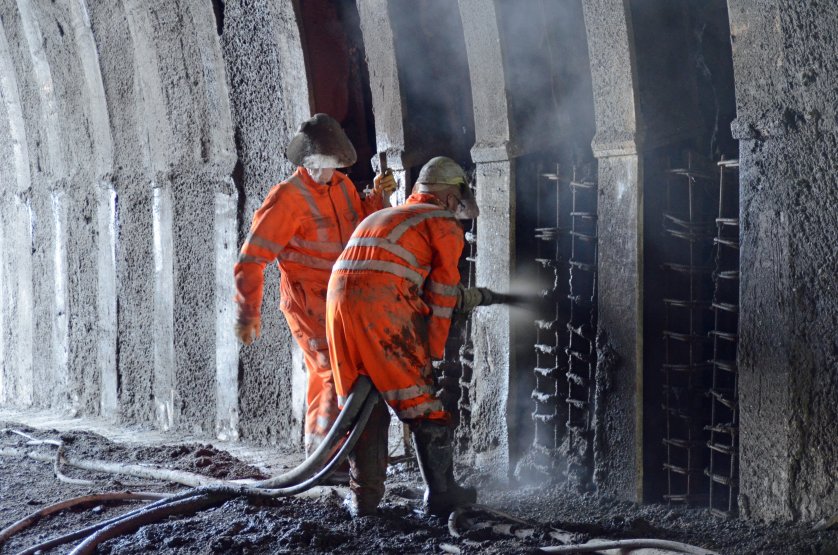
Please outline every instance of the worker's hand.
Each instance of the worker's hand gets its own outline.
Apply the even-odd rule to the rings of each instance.
[[[238,320],[235,325],[235,333],[237,337],[243,344],[248,345],[252,344],[254,340],[260,336],[261,326],[260,317],[256,316],[246,320]]]
[[[375,176],[373,183],[373,190],[377,193],[381,193],[386,196],[388,196],[394,192],[397,187],[397,183],[390,170],[387,170],[385,174],[379,174]]]
[[[479,287],[475,288],[466,288],[460,285],[460,293],[456,307],[456,311],[464,313],[468,313],[476,307],[482,305],[486,305],[491,303],[491,294],[488,289]]]

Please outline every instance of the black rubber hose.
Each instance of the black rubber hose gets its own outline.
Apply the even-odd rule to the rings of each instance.
[[[226,498],[223,494],[216,495],[206,494],[182,500],[142,512],[129,518],[124,518],[95,532],[86,539],[70,552],[70,555],[91,554],[95,552],[98,545],[117,536],[134,531],[143,525],[153,523],[175,514],[191,514],[203,509],[222,503]]]
[[[673,541],[654,539],[630,539],[628,540],[603,540],[593,541],[585,544],[539,547],[539,551],[545,553],[564,553],[569,554],[573,553],[594,552],[613,549],[626,550],[655,549],[666,550],[691,555],[720,555],[716,552],[692,545]]]
[[[71,508],[76,508],[83,505],[95,504],[112,501],[134,501],[139,500],[143,501],[164,499],[169,498],[169,494],[154,492],[110,492],[98,494],[87,495],[65,500],[45,507],[22,518],[0,531],[0,547],[16,534],[32,526],[42,519],[55,513]]]
[[[217,504],[231,497],[242,495],[271,498],[294,495],[317,485],[329,477],[342,463],[354,447],[363,432],[372,410],[380,398],[376,391],[366,398],[352,430],[335,455],[320,471],[306,481],[289,487],[268,489],[245,486],[212,485],[193,490],[188,498],[170,499],[154,507],[147,507],[137,513],[127,515],[97,530],[71,551],[69,555],[89,555],[95,552],[97,546],[103,542],[123,534],[131,532],[143,525],[155,522],[175,514],[190,514]]]
[[[319,470],[332,455],[339,441],[345,437],[350,428],[354,425],[356,418],[369,394],[373,389],[370,379],[366,376],[359,376],[348,396],[343,408],[328,433],[316,450],[308,458],[295,468],[279,476],[270,478],[251,485],[260,488],[278,488],[292,484],[299,483],[301,479],[306,479]]]

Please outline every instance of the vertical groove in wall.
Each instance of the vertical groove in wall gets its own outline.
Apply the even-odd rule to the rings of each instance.
[[[238,197],[232,178],[228,178],[229,189],[232,193],[217,192],[215,198],[215,234],[216,272],[215,281],[216,285],[215,298],[216,330],[216,420],[215,429],[216,437],[222,440],[237,440],[239,436],[239,391],[238,368],[238,344],[232,332],[235,320],[235,313],[233,299],[235,292],[232,269],[237,259],[237,211]]]
[[[100,377],[100,410],[102,415],[111,418],[118,414],[118,384],[116,350],[117,339],[116,272],[116,200],[116,193],[111,182],[103,182],[98,188],[97,197],[97,226],[98,230],[97,263],[97,359]]]
[[[166,180],[162,185],[152,182],[153,253],[154,261],[153,356],[154,362],[153,392],[156,422],[161,429],[166,430],[171,429],[177,420],[176,407],[176,386],[174,372],[174,328],[173,315],[174,295],[173,252],[173,202],[171,184]]]
[[[52,192],[51,199],[51,204],[54,234],[53,241],[53,267],[54,283],[53,298],[55,314],[52,330],[52,347],[54,354],[54,367],[51,372],[53,393],[51,402],[59,407],[66,404],[66,398],[70,391],[68,375],[69,331],[68,299],[67,284],[68,279],[67,250],[67,209],[66,196],[62,190]]]

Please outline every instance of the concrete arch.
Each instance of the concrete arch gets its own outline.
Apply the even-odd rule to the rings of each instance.
[[[45,172],[54,179],[62,179],[66,173],[66,162],[62,152],[63,128],[54,92],[55,88],[49,62],[43,47],[44,40],[33,4],[25,0],[18,0],[17,5],[22,27],[30,53],[32,68],[40,102],[41,119],[40,126],[46,138],[44,149],[46,156]]]
[[[405,127],[405,119],[402,89],[399,77],[393,30],[389,15],[389,0],[374,0],[365,2],[358,2],[358,9],[368,62],[372,107],[375,119],[376,149],[380,152],[386,152],[388,161],[403,189],[405,184],[405,169],[411,166],[411,162],[404,159],[409,148]]]
[[[503,43],[499,27],[495,0],[460,0],[459,5],[467,51],[474,113],[475,144],[471,151],[472,160],[476,163],[477,200],[482,214],[477,220],[477,237],[492,239],[485,243],[478,241],[477,248],[476,276],[478,284],[500,291],[509,290],[513,272],[515,179],[514,172],[517,149],[514,143],[514,126],[511,120],[504,63]],[[474,315],[473,339],[475,348],[475,366],[471,396],[472,421],[480,424],[480,436],[490,436],[473,446],[477,463],[482,467],[491,468],[500,477],[508,476],[510,461],[507,415],[510,391],[509,382],[513,362],[511,356],[512,330],[508,307],[494,307]]]
[[[86,0],[74,0],[69,4],[71,23],[78,57],[81,63],[85,91],[88,102],[87,110],[92,138],[93,175],[96,182],[96,227],[97,231],[96,258],[96,327],[97,331],[96,350],[96,363],[98,375],[97,407],[89,409],[109,417],[116,416],[118,400],[116,311],[116,235],[115,224],[116,196],[110,177],[113,171],[113,139],[110,128],[110,120],[96,41],[93,34]]]
[[[73,0],[69,6],[77,53],[82,66],[86,95],[88,99],[88,110],[91,126],[95,174],[97,179],[102,179],[113,170],[113,141],[110,129],[110,121],[102,77],[97,46],[92,32],[89,14],[86,0]]]
[[[638,98],[639,94],[631,14],[628,0],[584,0],[583,4],[593,85],[596,132],[592,145],[598,164],[598,218],[601,225],[598,231],[598,325],[615,347],[622,363],[615,372],[614,389],[620,392],[605,406],[602,430],[612,432],[599,439],[607,448],[608,463],[595,457],[595,475],[601,489],[629,499],[642,500],[642,412],[636,408],[642,406],[643,266],[642,239],[643,235],[642,202],[643,167],[640,152],[642,145],[642,125]]]
[[[133,61],[136,73],[135,87],[138,103],[137,107],[140,139],[147,168],[152,172],[152,180],[158,173],[164,173],[168,171],[174,140],[172,130],[165,110],[166,104],[158,64],[157,50],[155,44],[153,27],[149,18],[148,4],[139,0],[124,0],[123,5],[133,46],[134,57]]]
[[[33,314],[34,296],[32,285],[31,226],[31,213],[27,199],[31,189],[29,154],[25,123],[16,72],[3,22],[0,22],[0,91],[8,121],[9,135],[12,145],[15,180],[12,191],[2,191],[2,197],[11,202],[5,202],[2,212],[2,260],[3,290],[0,306],[3,326],[0,330],[0,340],[3,344],[2,386],[0,386],[0,399],[3,403],[22,406],[31,405],[33,398]]]

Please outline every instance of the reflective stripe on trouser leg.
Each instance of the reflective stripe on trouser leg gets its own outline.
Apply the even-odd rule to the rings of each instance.
[[[337,400],[331,369],[327,367],[317,367],[312,371],[309,367],[308,376],[308,383],[307,406],[305,428],[307,453],[313,451],[328,432],[338,415]]]

